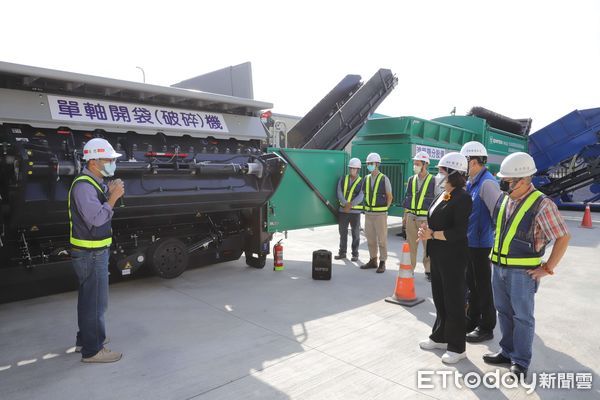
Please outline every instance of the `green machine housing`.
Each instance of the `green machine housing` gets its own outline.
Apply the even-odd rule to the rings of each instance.
[[[398,117],[377,117],[368,120],[351,144],[351,154],[363,162],[363,176],[367,173],[364,163],[368,154],[374,152],[379,153],[382,159],[380,170],[390,178],[394,199],[389,215],[401,216],[403,212],[402,201],[405,195],[408,178],[412,175],[412,158],[417,151],[424,150],[430,154],[431,162],[428,170],[435,175],[438,161],[446,152],[459,151],[463,144],[469,141],[478,141],[484,144],[488,152],[488,168],[493,174],[497,172],[502,161],[508,154],[519,151],[527,152],[527,137],[491,127],[486,120],[475,116],[456,116],[452,115],[429,120],[410,116]]]
[[[347,152],[334,150],[296,149],[287,149],[269,148],[268,150],[279,155],[284,151],[286,158],[295,164],[294,166],[288,165],[279,187],[267,204],[267,229],[269,233],[328,225],[337,224],[337,217],[332,210],[338,208],[337,194],[336,190],[339,177],[346,173],[346,168],[349,158]],[[299,174],[299,172],[308,179],[315,190],[309,187]],[[329,202],[329,208],[325,203]],[[298,168],[298,172],[294,167]],[[314,191],[318,191],[319,195]]]
[[[448,116],[430,120],[413,117],[377,117],[368,120],[351,143],[351,155],[360,159],[363,163],[362,177],[366,174],[365,159],[370,152],[378,152],[382,158],[381,170],[389,177],[392,185],[394,200],[389,215],[401,216],[403,212],[402,201],[405,195],[407,179],[412,175],[412,158],[417,151],[424,150],[431,154],[430,172],[436,173],[437,162],[446,152],[459,151],[464,143],[474,140],[482,142],[488,150],[488,167],[492,173],[496,173],[504,157],[515,151],[527,151],[526,136],[506,132],[489,126],[485,119],[473,116]],[[295,165],[297,169],[288,167],[278,189],[266,205],[267,221],[266,230],[270,233],[336,224],[337,218],[331,207],[338,209],[336,186],[339,178],[347,173],[347,165],[350,157],[347,152],[334,150],[298,149],[283,149],[284,153]],[[269,147],[268,151],[281,155],[281,149]],[[312,184],[312,189],[300,175],[297,170]]]

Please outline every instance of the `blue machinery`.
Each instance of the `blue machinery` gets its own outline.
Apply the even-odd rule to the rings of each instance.
[[[600,108],[576,110],[564,116],[528,137],[529,152],[535,160],[538,171],[534,184],[544,193],[554,198],[559,206],[567,208],[582,209],[588,202],[593,209],[600,210],[600,203],[593,203],[600,201]]]

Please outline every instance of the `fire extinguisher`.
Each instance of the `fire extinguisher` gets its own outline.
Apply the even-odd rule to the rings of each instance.
[[[281,243],[282,239],[275,244],[273,248],[274,262],[274,271],[280,271],[284,270],[283,253],[283,247]]]

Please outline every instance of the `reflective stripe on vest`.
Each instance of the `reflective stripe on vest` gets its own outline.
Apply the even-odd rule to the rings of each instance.
[[[365,200],[365,211],[374,212],[388,212],[388,206],[377,206],[377,194],[379,190],[380,184],[384,176],[381,172],[380,172],[375,181],[372,197],[370,192],[371,188],[371,173],[366,177]]]
[[[349,194],[348,191],[348,187],[350,175],[346,175],[344,182],[343,192],[344,196],[344,197],[348,203],[352,203],[351,202],[354,196],[354,192],[356,188],[362,179],[360,176],[356,179],[354,183],[351,187]],[[351,209],[356,210],[363,210],[364,207],[361,205],[356,205],[351,208]]]
[[[427,215],[428,211],[423,209],[423,205],[426,193],[433,175],[428,174],[421,188],[418,203],[416,202],[417,194],[417,175],[413,176],[412,181],[412,187],[411,208],[406,211],[416,215]]]
[[[112,243],[112,236],[110,237],[98,240],[84,240],[73,237],[73,228],[71,210],[71,192],[76,182],[81,181],[86,181],[91,184],[99,193],[104,193],[102,189],[94,179],[86,175],[81,175],[75,178],[68,193],[68,211],[70,230],[70,243],[75,246],[82,248],[94,249],[99,248],[109,247]]]
[[[539,266],[542,261],[542,257],[508,257],[511,243],[516,234],[520,224],[523,218],[533,205],[543,194],[538,191],[534,191],[525,199],[523,204],[516,212],[516,214],[512,220],[504,238],[501,241],[501,236],[505,229],[504,222],[508,222],[505,216],[506,206],[510,197],[506,196],[503,200],[499,210],[496,222],[495,242],[490,257],[491,261],[501,265],[512,266],[527,266],[532,267]]]

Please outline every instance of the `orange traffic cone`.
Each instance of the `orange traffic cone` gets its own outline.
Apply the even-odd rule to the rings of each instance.
[[[399,270],[396,280],[395,292],[392,296],[385,299],[386,302],[412,307],[425,301],[416,297],[414,282],[414,275],[410,261],[410,248],[408,243],[404,243],[403,248]]]
[[[589,204],[586,204],[584,215],[582,220],[581,227],[591,229],[593,228],[592,223],[591,213]]]

